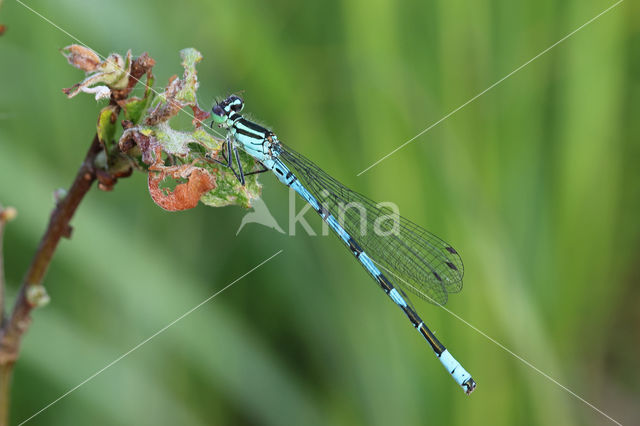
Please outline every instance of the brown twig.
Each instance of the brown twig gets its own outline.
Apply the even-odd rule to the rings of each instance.
[[[3,236],[6,223],[14,219],[17,214],[15,208],[11,207],[4,208],[0,204],[0,330],[4,325],[6,320],[4,311],[5,303],[4,301],[5,291],[4,257],[3,252]]]
[[[4,208],[0,204],[0,327],[4,322],[4,304],[5,282],[4,265],[3,242],[3,237],[4,229],[6,222],[4,219]]]
[[[29,294],[29,290],[41,285],[44,276],[60,239],[70,233],[70,222],[78,206],[90,188],[96,178],[94,163],[95,157],[101,151],[101,146],[96,135],[91,145],[70,189],[65,198],[58,203],[51,215],[48,227],[42,239],[21,286],[10,318],[2,331],[0,342],[0,364],[15,361],[18,351],[20,337],[28,327],[30,311],[38,305]]]
[[[0,36],[2,36],[6,30],[6,26],[2,24],[0,24]],[[0,9],[2,6],[3,0],[0,0]]]
[[[13,367],[12,365],[0,365],[0,425],[5,426],[9,424],[9,420],[8,416],[9,412],[10,390],[11,379]]]
[[[31,311],[35,308],[43,305],[49,300],[42,282],[61,237],[70,238],[72,229],[70,223],[79,204],[97,179],[99,189],[110,190],[119,178],[129,176],[132,171],[131,166],[121,167],[116,164],[109,164],[106,171],[95,165],[96,156],[105,148],[101,143],[97,133],[65,197],[58,201],[50,217],[49,223],[21,285],[10,317],[6,318],[4,311],[4,277],[2,259],[2,236],[5,219],[15,216],[15,208],[6,216],[8,209],[3,209],[0,205],[0,426],[8,425],[10,385],[13,367],[19,355],[21,340],[31,321]],[[156,61],[144,53],[133,61],[128,83],[125,88],[111,91],[111,101],[110,106],[114,108],[113,113],[114,121],[119,114],[126,100],[141,77],[147,73],[147,80],[152,79],[151,70]],[[76,48],[72,50],[68,59],[87,65],[82,54],[88,51]],[[98,56],[89,52],[89,57]]]
[[[74,181],[66,196],[58,202],[51,215],[49,223],[19,290],[11,315],[4,323],[0,331],[0,426],[8,423],[8,411],[9,389],[13,366],[18,357],[21,339],[31,321],[30,314],[33,309],[41,304],[46,297],[42,283],[44,277],[60,239],[70,235],[70,222],[76,210],[96,179],[96,169],[94,165],[94,160],[102,148],[96,134]]]

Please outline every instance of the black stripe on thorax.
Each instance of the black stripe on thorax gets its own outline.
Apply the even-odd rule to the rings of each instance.
[[[233,127],[241,134],[250,136],[255,138],[264,139],[272,132],[246,119],[239,115],[234,118],[232,115],[231,117],[233,121]]]
[[[255,123],[244,118],[242,118],[238,121],[240,122],[245,126],[253,131],[262,133],[266,136],[268,134],[272,133],[271,131]]]
[[[255,133],[251,131],[246,130],[243,128],[234,126],[236,133],[249,137],[256,140],[263,141],[264,139],[264,135],[262,134]]]

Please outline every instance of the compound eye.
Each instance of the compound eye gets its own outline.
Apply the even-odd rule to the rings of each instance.
[[[213,108],[212,111],[214,115],[219,116],[224,116],[225,114],[223,109],[220,105],[216,104]]]
[[[226,115],[223,109],[220,105],[216,104],[212,109],[213,115],[212,117],[215,123],[220,124],[222,124],[226,119]]]

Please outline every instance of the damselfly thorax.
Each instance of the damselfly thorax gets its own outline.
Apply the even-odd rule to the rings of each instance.
[[[243,117],[240,113],[244,105],[241,99],[234,95],[217,104],[214,108],[214,122],[218,123],[220,127],[227,128],[229,132],[226,138],[231,138],[231,144],[235,147],[239,147],[261,163],[268,169],[271,170],[273,166],[273,159],[277,157],[279,153],[279,142],[276,135],[270,130]]]

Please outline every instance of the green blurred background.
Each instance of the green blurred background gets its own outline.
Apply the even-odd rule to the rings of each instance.
[[[374,199],[397,202],[402,214],[444,238],[460,251],[466,264],[465,287],[446,307],[622,423],[632,424],[640,420],[640,326],[638,261],[640,253],[640,152],[639,7],[626,1],[359,178],[357,173],[614,3],[609,1],[378,1],[268,2],[241,0],[214,2],[187,0],[170,5],[149,1],[31,1],[27,3],[101,54],[147,51],[156,61],[156,88],[162,88],[172,74],[181,74],[178,51],[191,45],[202,52],[200,102],[208,108],[215,97],[243,90],[247,111],[342,182]],[[428,346],[334,237],[308,236],[300,226],[294,238],[252,223],[234,235],[246,210],[236,207],[168,213],[155,206],[147,193],[145,176],[138,173],[108,193],[92,190],[75,216],[73,240],[61,242],[45,282],[53,302],[35,313],[14,375],[12,422],[23,420],[197,304],[282,248],[283,253],[31,421],[31,425],[195,424],[335,425],[442,424],[527,424],[596,425],[613,423],[442,309],[416,299],[417,309],[479,384],[475,393],[467,398],[438,363]],[[8,291],[14,295],[52,210],[54,189],[68,186],[94,134],[99,105],[87,94],[68,101],[60,90],[82,79],[82,73],[69,66],[57,50],[74,41],[16,2],[5,0],[0,14],[7,31],[0,39],[0,203],[17,207],[20,216],[7,227],[5,243]],[[264,199],[282,228],[288,229],[288,193],[272,176],[263,176]],[[308,220],[319,230],[319,219],[310,211]]]

